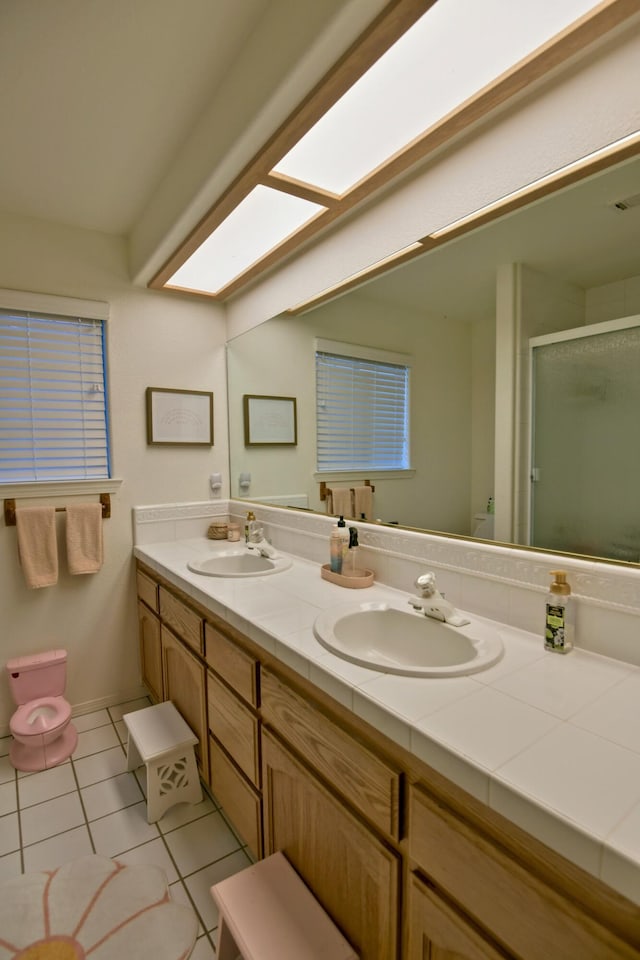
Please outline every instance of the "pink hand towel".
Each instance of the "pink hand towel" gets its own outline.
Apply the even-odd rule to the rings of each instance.
[[[102,507],[101,503],[85,503],[66,506],[66,533],[67,555],[69,571],[72,575],[96,573],[101,569],[103,562],[103,548]]]
[[[56,584],[58,577],[58,561],[55,518],[55,508],[47,506],[16,509],[16,524],[19,556],[26,582],[29,588],[41,588]]]
[[[331,515],[340,516],[340,515],[350,519],[353,515],[350,489],[346,487],[338,488],[327,488],[327,513]]]

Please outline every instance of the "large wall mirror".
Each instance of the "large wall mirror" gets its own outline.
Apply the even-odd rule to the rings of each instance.
[[[363,483],[364,474],[318,476],[316,469],[315,340],[321,338],[411,355],[410,420],[411,469],[404,473],[366,475],[374,485],[374,519],[413,528],[636,563],[640,562],[640,501],[633,489],[640,474],[639,392],[640,354],[635,353],[636,320],[626,320],[615,334],[616,352],[608,336],[610,322],[640,315],[640,159],[630,159],[463,236],[301,316],[278,315],[228,343],[228,368],[231,494],[324,512],[319,481],[338,487]],[[299,433],[295,447],[249,447],[244,442],[243,397],[248,394],[296,397]],[[538,408],[531,400],[530,339],[582,343],[572,368],[550,366],[537,388],[538,398],[548,394],[554,379],[565,387],[552,400],[547,426],[531,425]],[[552,451],[553,471],[531,461],[531,435],[544,432]],[[547,499],[553,504],[554,518],[536,527],[536,514]],[[574,416],[556,427],[553,409]],[[250,474],[250,487],[239,488],[240,474]],[[554,451],[566,451],[567,460],[554,462]],[[594,335],[581,339],[575,332],[583,328]],[[546,480],[552,496],[540,497]],[[583,459],[586,447],[597,455]],[[496,513],[486,511],[490,498]]]

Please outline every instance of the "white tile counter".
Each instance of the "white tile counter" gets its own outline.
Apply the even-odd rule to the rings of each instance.
[[[187,570],[187,561],[212,555],[232,545],[200,537],[135,546],[136,557],[348,708],[471,794],[635,902],[640,904],[640,668],[578,649],[563,657],[544,651],[542,637],[470,614],[472,618],[492,625],[502,636],[505,656],[494,666],[468,677],[430,679],[397,676],[350,664],[327,651],[313,636],[313,623],[320,610],[363,600],[401,600],[410,595],[377,583],[363,590],[346,590],[320,578],[320,565],[294,556],[290,569],[270,576],[227,579],[203,576]]]

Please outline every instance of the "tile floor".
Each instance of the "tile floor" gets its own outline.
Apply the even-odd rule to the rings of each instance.
[[[157,864],[165,870],[173,898],[194,908],[199,920],[199,935],[190,960],[211,960],[214,956],[218,915],[208,890],[211,885],[245,867],[252,861],[214,801],[207,794],[199,805],[179,804],[170,810],[155,824],[147,824],[146,815],[144,766],[134,773],[126,772],[126,728],[122,719],[123,714],[150,705],[146,698],[73,718],[79,734],[78,747],[70,761],[42,773],[26,774],[15,771],[8,759],[10,737],[0,738],[0,879],[49,868],[93,852],[125,862]]]

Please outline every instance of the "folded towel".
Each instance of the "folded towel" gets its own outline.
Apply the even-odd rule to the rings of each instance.
[[[69,572],[73,575],[95,573],[101,569],[103,562],[103,544],[102,507],[100,503],[85,503],[66,506],[66,538]]]
[[[349,518],[353,516],[351,493],[350,489],[346,487],[332,488],[327,487],[327,513],[331,515],[342,516]]]
[[[47,506],[16,509],[16,525],[19,556],[26,582],[29,588],[40,588],[56,584],[58,577],[58,562],[55,517],[55,508]]]
[[[371,520],[373,513],[373,488],[368,485],[364,485],[353,488],[354,506],[354,517],[357,519]]]

